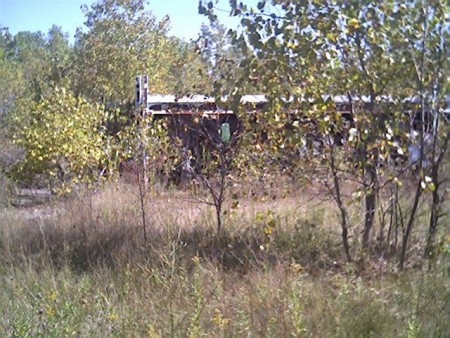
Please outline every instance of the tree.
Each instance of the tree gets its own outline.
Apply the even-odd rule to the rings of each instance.
[[[240,136],[238,132],[231,133],[230,126],[226,120],[219,115],[210,118],[206,117],[196,117],[193,124],[189,126],[187,132],[193,137],[197,139],[197,145],[194,149],[184,146],[185,156],[188,160],[184,163],[185,169],[191,177],[207,190],[208,194],[208,198],[204,199],[199,199],[199,201],[214,208],[217,228],[217,233],[220,234],[222,230],[223,207],[229,182],[229,177],[233,162],[239,149],[238,141]],[[180,138],[179,142],[184,142]]]
[[[413,140],[418,144],[419,152],[418,166],[419,178],[417,185],[413,208],[404,235],[399,267],[403,268],[405,264],[408,241],[413,229],[415,215],[422,192],[431,191],[432,195],[431,209],[428,232],[426,240],[425,257],[433,261],[436,254],[435,238],[441,213],[442,204],[446,194],[440,190],[446,177],[442,178],[442,166],[447,153],[450,136],[449,124],[445,122],[444,110],[448,93],[448,52],[447,41],[449,36],[448,23],[446,17],[446,3],[442,1],[418,1],[412,6],[404,6],[409,13],[410,20],[404,23],[403,34],[409,45],[408,49],[414,66],[414,78],[412,83],[416,97],[419,101],[419,112],[420,120],[417,140]]]
[[[171,170],[175,164],[177,156],[177,151],[173,146],[168,134],[168,128],[165,120],[157,120],[144,112],[137,115],[135,119],[116,134],[119,141],[119,157],[126,162],[122,163],[125,167],[127,160],[131,167],[130,174],[134,174],[138,187],[138,194],[140,205],[144,242],[147,243],[147,229],[146,208],[150,183],[155,183],[159,173],[166,173]]]
[[[216,96],[227,96],[234,92],[236,79],[243,78],[241,63],[246,58],[245,51],[240,49],[233,39],[234,35],[233,31],[227,31],[226,27],[217,22],[212,22],[211,25],[202,25],[199,36],[196,42],[198,47],[202,62],[206,67],[207,74],[205,74],[210,80],[210,85],[209,90],[205,93],[212,93]],[[246,94],[258,93],[257,83],[250,81],[242,82],[243,90]]]
[[[45,35],[41,32],[19,32],[14,37],[12,47],[12,54],[11,58],[16,61],[20,68],[23,75],[22,89],[20,93],[20,99],[22,100],[38,102],[42,96],[48,93],[51,88],[47,77],[50,72],[50,67],[48,55],[48,51],[46,48],[46,42]]]
[[[24,155],[9,171],[9,175],[17,181],[43,185],[61,193],[69,192],[77,183],[96,183],[103,177],[110,175],[115,164],[115,155],[111,139],[106,132],[106,122],[109,116],[102,106],[96,104],[92,105],[82,98],[77,98],[71,93],[63,89],[56,89],[54,93],[33,106],[25,113],[14,115],[14,124],[12,132],[12,141],[24,151]]]
[[[197,43],[193,42],[187,43],[183,41],[178,41],[178,54],[171,66],[171,73],[173,78],[175,79],[173,91],[177,96],[188,96],[193,94],[204,95],[211,92],[212,85],[211,76],[208,72],[209,68],[202,58],[199,51]]]
[[[74,76],[73,72],[74,62],[74,50],[69,46],[68,35],[63,33],[62,28],[55,25],[53,25],[50,29],[48,33],[46,47],[48,51],[48,55],[50,66],[50,71],[47,75],[48,80],[54,87],[58,86],[60,87],[71,88]]]
[[[0,112],[0,119],[6,115],[7,115],[13,104],[17,96],[21,93],[22,77],[22,73],[17,62],[12,59],[11,54],[11,46],[13,42],[12,37],[6,29],[0,36]]]
[[[242,29],[234,33],[234,40],[243,50],[250,51],[241,62],[243,78],[236,81],[236,87],[243,93],[242,82],[248,79],[258,81],[262,90],[268,96],[268,103],[264,112],[258,116],[258,121],[263,121],[268,148],[285,157],[295,158],[295,150],[319,140],[320,146],[310,150],[319,154],[321,160],[317,168],[325,164],[331,172],[332,184],[328,186],[341,212],[341,224],[344,247],[349,259],[346,236],[348,225],[339,183],[344,179],[351,179],[357,182],[364,201],[362,246],[368,249],[378,203],[377,197],[381,188],[388,182],[395,181],[397,172],[389,170],[389,158],[394,154],[402,155],[406,150],[408,131],[404,109],[405,99],[418,92],[412,81],[414,74],[414,64],[411,56],[409,42],[404,33],[405,25],[415,33],[420,32],[411,22],[417,22],[408,8],[420,9],[419,1],[406,5],[399,5],[392,1],[351,1],[343,2],[327,1],[315,2],[298,0],[285,2],[273,1],[260,1],[256,9],[231,0],[231,15],[240,16]],[[333,98],[336,94],[343,97],[351,111],[351,119],[348,124],[337,110]],[[213,2],[199,1],[199,12],[208,15],[212,21],[216,19]],[[336,143],[343,143],[344,147],[336,147]]]
[[[173,67],[178,57],[179,47],[178,40],[166,37],[170,21],[167,17],[158,23],[150,11],[145,10],[143,0],[101,0],[90,7],[82,7],[86,17],[87,32],[78,31],[75,46],[78,62],[78,70],[80,77],[76,91],[97,102],[102,102],[108,106],[119,107],[127,107],[133,102],[134,90],[133,84],[135,77],[140,74],[149,74],[149,92],[154,93],[168,93],[174,90],[176,80],[173,71]]]
[[[1,37],[0,48],[2,57],[1,66],[3,74],[2,78],[3,108],[5,113],[15,106],[18,107],[22,106],[26,110],[28,105],[39,101],[43,95],[48,95],[57,86],[69,87],[71,82],[70,77],[70,71],[73,60],[71,50],[69,46],[67,38],[62,32],[61,28],[57,26],[53,26],[46,37],[42,32],[20,32],[13,36],[6,31]]]

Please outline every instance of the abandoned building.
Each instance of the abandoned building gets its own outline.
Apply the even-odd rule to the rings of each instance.
[[[179,97],[172,95],[149,94],[148,87],[148,79],[146,75],[136,77],[135,107],[140,110],[143,115],[151,116],[155,119],[168,119],[169,136],[180,139],[183,153],[192,152],[198,159],[202,150],[211,142],[216,143],[222,141],[228,142],[233,140],[233,135],[236,135],[241,127],[238,115],[231,107],[227,100],[223,99],[218,103],[214,97],[195,95]],[[323,100],[333,100],[336,110],[341,114],[342,118],[350,124],[353,122],[353,114],[355,107],[366,109],[370,102],[370,98],[366,96],[362,97],[351,97],[344,95],[326,96]],[[405,113],[409,115],[410,125],[404,127],[410,130],[417,129],[419,124],[425,121],[427,133],[434,128],[431,114],[427,113],[422,118],[419,108],[420,100],[416,96],[404,100],[403,109]],[[264,109],[268,101],[265,95],[243,95],[240,100],[240,105],[247,114],[255,116]],[[445,123],[448,123],[450,116],[450,96],[447,96],[443,114]],[[381,100],[387,103],[392,102],[392,98],[382,96]],[[291,112],[295,119],[300,119],[298,112]]]

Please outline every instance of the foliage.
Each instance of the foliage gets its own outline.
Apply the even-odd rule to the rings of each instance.
[[[188,122],[180,120],[181,124],[177,127],[176,148],[180,150],[181,164],[180,162],[182,184],[186,184],[188,180],[192,180],[199,185],[201,194],[204,193],[203,187],[207,191],[208,197],[198,197],[198,201],[211,206],[215,208],[215,216],[217,223],[217,229],[219,234],[222,228],[223,204],[225,200],[227,190],[230,186],[229,179],[231,168],[237,152],[239,136],[237,132],[231,134],[230,126],[225,117],[218,115],[213,116],[197,116]],[[224,138],[223,132],[228,133],[228,137]],[[227,131],[223,130],[227,127]]]
[[[61,28],[53,26],[47,35],[23,31],[13,36],[3,29],[0,38],[0,86],[2,114],[0,129],[7,119],[14,145],[24,154],[8,173],[21,184],[49,187],[62,194],[80,184],[92,184],[113,175],[119,159],[137,161],[138,186],[118,184],[89,196],[89,201],[74,197],[34,210],[5,208],[0,219],[0,336],[275,336],[443,336],[450,331],[447,317],[450,301],[448,282],[449,230],[442,215],[447,185],[449,128],[442,110],[448,89],[447,25],[444,1],[309,1],[259,1],[256,8],[231,0],[231,15],[241,18],[240,29],[227,31],[216,21],[214,1],[199,0],[199,13],[209,16],[213,24],[204,27],[195,46],[168,36],[169,18],[157,22],[142,0],[101,0],[85,10],[87,31],[79,30],[75,47],[70,46]],[[132,108],[134,76],[149,73],[150,92],[186,94],[201,92],[222,99],[221,108],[235,110],[239,118],[238,132],[228,139],[221,120],[197,116],[190,121],[172,119],[182,138],[170,136],[167,124]],[[196,192],[163,190],[153,194],[156,183],[149,177],[150,167],[166,173],[181,162],[184,171],[200,183]],[[299,187],[298,182],[313,182],[312,186],[286,198],[255,202],[249,198],[239,199],[239,193],[256,189],[268,194],[260,185],[265,179],[280,192],[287,173],[290,186]],[[392,166],[393,158],[403,158],[412,142],[421,150],[416,172],[409,176],[404,166]],[[250,115],[239,99],[254,90],[265,94],[268,102],[262,112]],[[339,113],[339,99],[348,103],[350,116]],[[391,259],[401,249],[399,272]],[[214,207],[214,216],[208,208],[190,202],[200,200]],[[235,183],[233,201],[228,201],[231,183]],[[201,140],[201,145],[195,149],[187,143]],[[358,258],[361,232],[363,253]],[[329,193],[335,204],[323,197]]]
[[[0,100],[0,124],[3,118],[8,112],[13,104],[16,97],[20,91],[20,83],[21,73],[16,62],[9,59],[7,54],[8,50],[6,46],[2,43],[0,46],[0,91],[1,95]],[[3,41],[3,35],[2,38]]]
[[[14,115],[14,125],[12,141],[24,151],[24,157],[10,169],[10,175],[16,180],[28,182],[40,182],[62,192],[68,192],[76,183],[91,183],[96,182],[106,175],[110,175],[115,161],[112,140],[106,132],[107,112],[99,105],[93,105],[81,98],[77,98],[71,93],[63,89],[56,89],[54,93],[28,110],[24,110]]]
[[[212,84],[211,81],[211,75],[208,71],[208,67],[199,54],[197,45],[193,42],[187,43],[180,41],[178,43],[178,56],[171,66],[171,75],[175,80],[174,88],[171,90],[179,96],[195,94],[204,95],[210,92]]]
[[[73,84],[75,58],[73,49],[69,46],[68,35],[63,33],[62,28],[55,25],[53,25],[48,32],[46,49],[48,50],[48,56],[50,65],[50,69],[47,75],[47,81],[53,88],[57,86],[61,87],[70,88]]]
[[[227,31],[226,27],[218,22],[213,22],[208,26],[202,24],[197,42],[197,47],[200,54],[202,63],[204,64],[207,70],[207,74],[205,74],[210,80],[209,88],[205,93],[211,92],[217,97],[223,97],[232,94],[235,90],[235,84],[236,80],[242,78],[246,67],[242,67],[241,62],[247,57],[246,51],[241,49],[239,45],[234,42],[232,30]],[[254,94],[259,92],[258,84],[251,81],[242,82],[242,91],[248,94]]]
[[[446,192],[442,190],[442,184],[446,181],[442,177],[445,170],[445,158],[448,151],[450,136],[450,127],[448,123],[448,116],[445,116],[444,109],[448,107],[448,46],[446,42],[449,37],[445,3],[441,2],[422,2],[412,13],[416,23],[415,30],[409,29],[405,33],[410,43],[410,51],[415,71],[415,86],[420,102],[420,113],[421,121],[417,140],[413,140],[419,148],[421,154],[418,165],[420,182],[416,185],[419,193],[424,188],[424,192],[431,191],[432,196],[431,211],[425,256],[434,261],[436,235],[442,211],[442,206]],[[400,266],[405,261],[406,248],[403,248]],[[412,229],[412,223],[407,229],[408,234]]]
[[[264,112],[255,117],[261,137],[260,146],[268,157],[284,166],[302,168],[296,172],[325,183],[341,211],[341,224],[344,247],[349,258],[349,253],[346,236],[349,226],[346,203],[340,186],[342,181],[351,179],[357,184],[354,198],[363,198],[364,206],[361,215],[363,220],[362,243],[365,249],[369,248],[377,211],[380,207],[377,200],[381,190],[393,181],[398,182],[404,171],[392,166],[392,159],[401,158],[406,152],[412,129],[417,127],[415,113],[417,106],[407,104],[413,95],[430,98],[435,95],[431,89],[426,94],[416,84],[416,69],[422,70],[442,55],[445,38],[443,30],[445,20],[443,16],[444,2],[429,4],[419,1],[400,6],[394,1],[344,1],[289,1],[260,1],[256,8],[232,0],[230,15],[241,18],[241,29],[231,33],[233,43],[247,53],[243,53],[240,75],[235,81],[236,97],[245,93],[245,81],[256,81],[269,100]],[[214,2],[199,1],[199,13],[207,15],[215,25],[216,18]],[[336,103],[340,100],[347,103],[350,117],[343,118]],[[423,55],[431,55],[422,66],[418,67],[416,51]],[[433,36],[421,51],[421,37],[429,33]],[[434,78],[430,71],[429,79],[442,81],[444,77],[438,72]],[[434,106],[442,108],[443,100],[438,100]],[[439,64],[447,69],[441,57]],[[435,85],[433,90],[438,91],[442,86]],[[412,211],[411,223],[416,216]],[[420,115],[426,115],[423,108]]]
[[[301,183],[310,182],[323,184],[338,207],[343,247],[348,260],[360,252],[358,239],[350,247],[350,238],[360,232],[363,254],[391,255],[392,232],[401,228],[403,243],[400,261],[403,265],[420,211],[428,204],[427,194],[431,195],[426,257],[433,258],[445,197],[445,160],[448,153],[449,131],[443,111],[448,88],[447,25],[444,1],[414,1],[403,4],[393,1],[259,1],[256,8],[230,0],[231,14],[241,20],[238,30],[228,30],[217,21],[215,2],[199,0],[199,12],[211,18],[210,26],[203,25],[197,42],[186,43],[169,35],[170,19],[166,17],[158,22],[143,0],[101,0],[83,9],[86,18],[85,29],[78,29],[75,46],[71,46],[61,27],[54,26],[47,32],[20,32],[13,36],[4,28],[0,37],[0,86],[2,115],[8,115],[17,145],[25,151],[25,157],[10,171],[13,177],[59,188],[74,185],[77,181],[92,182],[110,172],[117,158],[141,158],[144,178],[152,165],[165,172],[174,168],[177,159],[209,190],[211,199],[204,200],[215,207],[219,225],[229,179],[253,181],[259,186],[279,175]],[[219,123],[212,134],[202,126],[182,125],[186,134],[197,132],[205,146],[197,150],[182,142],[170,142],[164,123],[140,116],[133,104],[135,75],[149,73],[149,93],[201,94],[212,95],[219,101],[220,108],[233,110],[238,116],[238,142],[220,142]],[[262,112],[248,114],[257,107],[241,104],[242,94],[264,93],[268,101]],[[401,205],[400,186],[414,181],[416,191],[410,205]],[[409,148],[415,148],[420,154],[411,174],[407,162]],[[358,217],[348,211],[361,202]],[[108,115],[99,103],[111,111],[118,108],[113,115]],[[92,112],[91,117],[81,117],[81,111]],[[66,94],[54,88],[67,88]],[[70,118],[62,113],[74,111]],[[384,194],[391,197],[387,203],[383,198]],[[110,146],[119,140],[119,147]],[[18,149],[8,148],[13,153]]]
[[[78,31],[75,47],[76,51],[80,76],[77,91],[96,101],[100,100],[108,106],[121,107],[125,106],[133,101],[134,93],[133,85],[136,74],[149,74],[149,93],[173,93],[179,80],[176,76],[178,70],[177,63],[180,59],[180,44],[176,38],[168,38],[167,33],[170,22],[167,16],[161,22],[157,22],[152,13],[144,8],[144,2],[140,0],[117,1],[113,0],[102,0],[92,5],[90,9],[85,5],[83,9],[86,19],[87,32]]]

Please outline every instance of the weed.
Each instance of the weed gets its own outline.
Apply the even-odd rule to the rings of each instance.
[[[139,336],[163,337],[170,336],[267,336],[271,337],[326,336],[366,337],[428,336],[443,337],[450,329],[448,322],[450,299],[448,280],[448,251],[444,242],[432,270],[425,274],[421,269],[408,269],[400,273],[393,271],[388,264],[382,266],[382,275],[370,259],[348,264],[341,249],[338,222],[334,212],[327,207],[316,208],[314,212],[293,208],[289,200],[261,202],[240,201],[240,206],[227,216],[222,233],[217,236],[208,210],[185,200],[182,192],[159,191],[146,206],[149,224],[146,243],[144,242],[137,197],[128,185],[117,189],[113,187],[102,189],[88,204],[80,197],[33,209],[3,209],[0,225],[0,335],[18,337],[51,336]]]

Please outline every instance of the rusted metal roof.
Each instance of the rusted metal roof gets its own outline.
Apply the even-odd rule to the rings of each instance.
[[[235,113],[227,108],[221,108],[216,103],[216,98],[203,95],[196,95],[179,97],[175,95],[148,94],[146,102],[146,112],[156,115],[191,114],[211,115],[224,114],[233,114]],[[241,103],[248,106],[249,112],[261,109],[268,101],[267,97],[262,94],[256,94],[252,95],[243,95],[241,99]],[[338,95],[332,96],[328,95],[323,95],[324,100],[333,100],[339,110],[343,112],[348,112],[350,101],[348,96],[344,95]],[[350,98],[354,102],[370,103],[370,96],[355,96]],[[446,96],[445,101],[444,114],[448,115],[450,104],[450,96]],[[406,104],[419,102],[418,97],[409,97],[402,100]],[[394,102],[393,98],[389,96],[381,96],[376,99],[387,102]],[[224,97],[220,100],[222,104],[227,102],[227,98]],[[292,100],[286,99],[286,103]],[[312,98],[306,101],[312,101]]]

